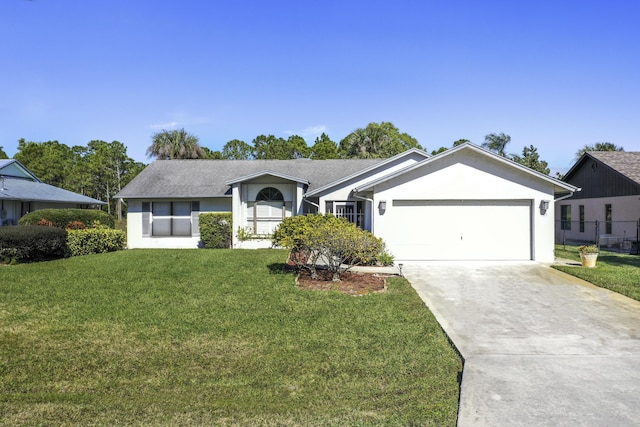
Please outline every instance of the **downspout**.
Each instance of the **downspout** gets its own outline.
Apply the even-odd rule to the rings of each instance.
[[[572,192],[568,194],[560,197],[559,198],[555,198],[554,201],[555,202],[561,201],[571,197],[576,193],[574,192]],[[579,188],[575,191],[581,191],[581,188]]]
[[[370,202],[371,204],[371,233],[375,235],[374,220],[374,216],[375,218],[374,211],[374,200],[363,196],[359,196],[357,193],[357,189],[353,189],[353,196],[354,198]]]

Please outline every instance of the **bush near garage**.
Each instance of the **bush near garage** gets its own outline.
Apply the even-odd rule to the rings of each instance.
[[[308,269],[313,279],[318,279],[317,271],[319,264],[327,268],[333,275],[333,281],[340,281],[341,272],[347,271],[356,265],[369,264],[375,262],[377,257],[384,253],[384,245],[382,240],[376,237],[371,233],[358,227],[344,218],[338,218],[328,213],[285,218],[274,233],[272,240],[274,245],[284,247],[292,251],[291,259],[298,268]]]
[[[208,248],[230,248],[232,244],[232,236],[233,230],[232,217],[232,213],[225,212],[219,213],[207,212],[209,213],[201,213],[199,217],[200,236],[203,247]]]
[[[43,220],[51,222],[53,226],[64,229],[70,224],[76,222],[82,223],[89,227],[93,224],[97,223],[108,226],[110,228],[114,228],[115,224],[115,220],[113,216],[106,212],[98,210],[82,209],[43,209],[31,212],[20,218],[19,225],[33,225]]]
[[[62,258],[69,256],[69,251],[67,245],[67,231],[57,227],[29,225],[30,226],[9,226],[0,228],[0,261],[5,263],[45,261]]]

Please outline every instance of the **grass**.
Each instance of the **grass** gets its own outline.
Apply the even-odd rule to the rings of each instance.
[[[0,425],[270,425],[456,425],[461,361],[430,312],[403,278],[390,278],[388,292],[353,298],[334,292],[303,291],[295,288],[293,274],[281,271],[286,253],[274,250],[133,250],[34,264],[0,267]]]
[[[597,286],[611,290],[636,300],[640,301],[640,256],[606,251],[601,251],[597,260],[597,266],[594,268],[586,268],[570,266],[562,266],[556,265],[554,268],[585,280]],[[577,250],[577,246],[570,246],[556,245],[555,252],[557,257],[566,258],[580,262],[579,254]]]

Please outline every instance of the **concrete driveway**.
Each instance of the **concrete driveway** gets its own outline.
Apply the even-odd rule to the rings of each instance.
[[[640,426],[640,303],[557,271],[548,266],[532,262],[494,263],[413,262],[404,264],[403,272],[441,324],[465,360],[462,380],[458,426]]]

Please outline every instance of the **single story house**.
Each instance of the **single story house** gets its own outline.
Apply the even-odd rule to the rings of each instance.
[[[0,226],[16,225],[21,217],[32,211],[51,208],[84,208],[92,206],[105,204],[105,202],[56,187],[42,182],[28,169],[18,161],[13,159],[0,160]]]
[[[564,182],[583,189],[571,196],[557,202],[556,211],[556,239],[560,241],[597,242],[606,246],[616,245],[628,249],[634,241],[638,240],[638,223],[640,219],[640,152],[603,152],[593,151],[584,153],[563,178]]]
[[[198,217],[200,212],[232,212],[234,228],[233,247],[247,247],[249,242],[241,240],[237,233],[259,236],[269,235],[286,216],[312,213],[330,213],[344,217],[385,240],[387,247],[397,260],[533,260],[552,263],[554,257],[554,200],[577,191],[574,186],[537,172],[468,142],[434,156],[414,148],[388,159],[294,160],[155,160],[116,196],[128,200],[128,244],[130,248],[196,248],[199,242]]]

